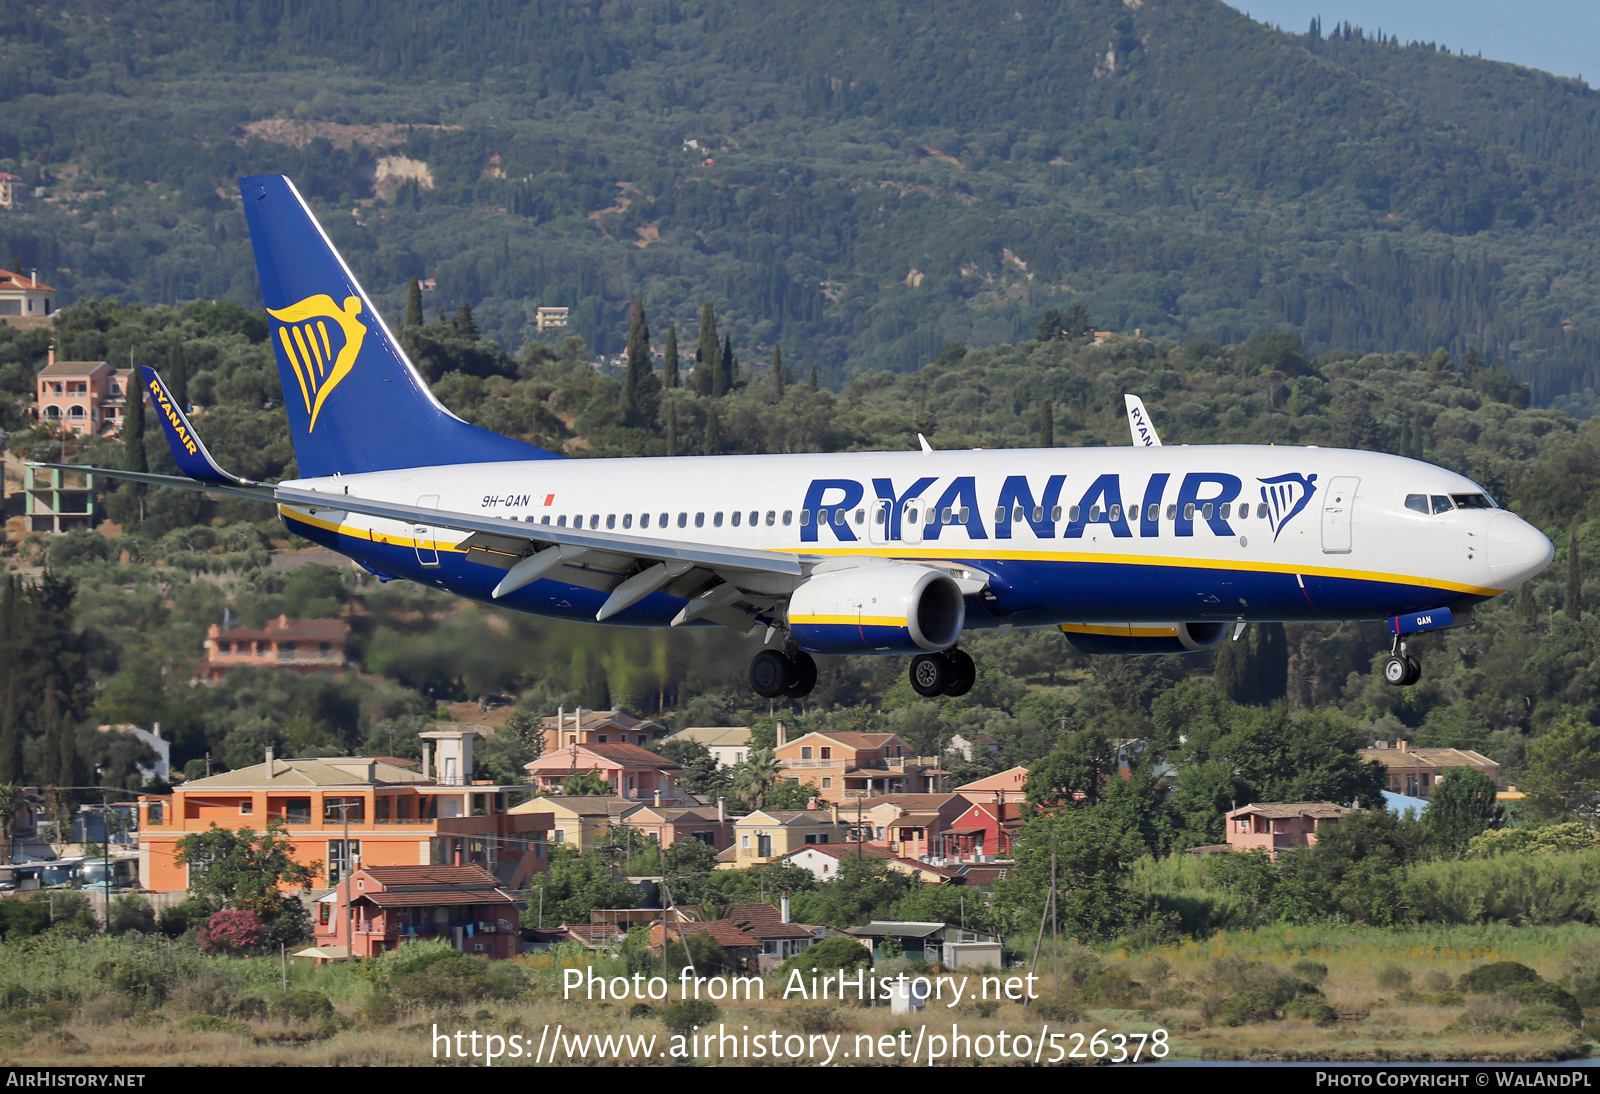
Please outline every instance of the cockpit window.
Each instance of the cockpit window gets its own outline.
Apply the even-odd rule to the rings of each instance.
[[[1429,514],[1430,510],[1428,496],[1423,494],[1410,494],[1406,496],[1405,503],[1406,508],[1423,514]]]
[[[1449,511],[1454,507],[1449,497],[1442,495],[1431,495],[1432,510],[1435,515]]]
[[[1490,509],[1495,508],[1494,502],[1483,494],[1455,494],[1452,498],[1457,508],[1464,509]]]

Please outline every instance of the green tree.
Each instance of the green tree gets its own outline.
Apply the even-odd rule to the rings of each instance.
[[[731,334],[724,337],[719,360],[720,364],[713,396],[724,396],[732,392],[737,384],[738,372],[737,362],[731,344]]]
[[[719,769],[716,759],[705,745],[692,739],[681,737],[672,737],[661,742],[659,749],[662,755],[685,769],[685,773],[678,778],[677,785],[693,794],[714,797],[727,789],[728,783],[727,775]]]
[[[267,942],[288,944],[310,933],[310,917],[302,901],[282,891],[286,886],[308,890],[323,866],[319,860],[306,866],[293,858],[294,845],[282,820],[272,819],[264,831],[222,828],[213,823],[206,831],[192,833],[177,842],[176,862],[189,868],[189,891],[195,897],[256,914],[267,928]]]
[[[568,797],[601,796],[613,793],[612,784],[602,777],[597,768],[593,768],[588,772],[569,776],[562,784],[562,795]]]
[[[676,323],[671,321],[667,333],[663,361],[662,385],[667,391],[678,389],[680,383],[679,366],[679,355]]]
[[[692,379],[695,392],[706,397],[723,394],[717,388],[721,360],[719,339],[713,307],[709,300],[703,303],[695,360],[696,364]]]
[[[1105,781],[1117,772],[1116,757],[1107,740],[1095,731],[1081,730],[1064,734],[1050,753],[1031,767],[1023,790],[1030,802],[1041,809],[1054,809],[1078,805],[1091,806],[1100,800]]]
[[[1312,922],[1334,914],[1354,923],[1376,926],[1396,926],[1411,919],[1411,907],[1404,894],[1405,870],[1418,856],[1425,838],[1421,823],[1401,818],[1382,808],[1347,814],[1336,823],[1320,826],[1315,847],[1286,853],[1278,860],[1280,880],[1273,900],[1277,917],[1293,922]]]
[[[1484,772],[1468,768],[1454,768],[1446,772],[1436,781],[1423,816],[1423,823],[1430,845],[1438,852],[1453,855],[1461,853],[1473,839],[1486,830],[1500,827],[1505,810],[1497,801],[1495,784]]]
[[[1600,821],[1600,728],[1575,715],[1569,715],[1548,729],[1529,748],[1524,786],[1529,805],[1538,817],[1549,822],[1578,821],[1593,825]]]
[[[1142,901],[1126,884],[1134,862],[1146,852],[1144,842],[1101,807],[1066,810],[1056,816],[1039,816],[1025,824],[1016,837],[1016,869],[996,886],[996,906],[1006,911],[1015,930],[1025,923],[1039,923],[1051,891],[1052,854],[1056,855],[1056,927],[1083,941],[1111,938],[1129,926],[1137,915]]]
[[[787,379],[780,346],[775,344],[770,372],[775,396],[780,399],[785,395]]]
[[[632,886],[615,878],[612,861],[598,852],[579,853],[575,847],[557,846],[552,849],[547,871],[533,878],[523,920],[524,926],[537,926],[542,905],[544,924],[588,924],[592,910],[633,908],[638,905],[638,891]]]
[[[189,401],[189,366],[182,339],[174,337],[169,347],[163,379],[177,406],[186,410],[191,405]]]
[[[729,774],[730,784],[733,791],[746,805],[753,809],[762,808],[769,792],[780,775],[781,767],[773,752],[765,750],[752,750],[742,763],[734,765]]]
[[[1048,399],[1040,400],[1038,441],[1036,445],[1040,448],[1049,448],[1054,447],[1054,414],[1052,401]]]
[[[0,783],[0,863],[11,863],[15,831],[16,813],[29,798],[23,787],[11,782]]]
[[[1092,330],[1087,311],[1081,303],[1073,303],[1063,318],[1061,338],[1073,341],[1080,341],[1088,336]]]
[[[628,425],[638,428],[648,427],[655,422],[659,408],[660,383],[654,372],[650,355],[648,326],[641,299],[636,298],[632,306],[626,354],[626,366],[622,398],[624,418]]]
[[[1266,705],[1283,699],[1287,691],[1288,650],[1282,623],[1252,623],[1237,639],[1225,640],[1217,647],[1214,677],[1218,691],[1231,702],[1249,705]]]
[[[1057,309],[1051,308],[1044,313],[1036,327],[1035,339],[1042,342],[1051,341],[1064,337],[1065,327],[1063,316]]]
[[[403,326],[409,328],[422,326],[425,321],[420,281],[413,277],[409,282],[407,288],[407,302]]]

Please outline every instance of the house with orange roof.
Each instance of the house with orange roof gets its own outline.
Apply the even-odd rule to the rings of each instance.
[[[1019,802],[1026,799],[1023,789],[1030,770],[1025,766],[1017,766],[954,788],[954,792],[963,796],[972,802],[992,802],[996,803]]]
[[[633,744],[619,743],[574,743],[543,755],[523,766],[543,794],[558,794],[567,779],[593,773],[611,786],[615,795],[630,800],[677,804],[685,798],[676,788],[676,780],[684,769],[664,757]]]
[[[944,831],[971,806],[964,797],[953,793],[940,794],[895,794],[855,800],[841,808],[841,816],[858,826],[861,837],[866,843],[882,845],[894,855],[910,858],[922,858],[942,850]]]
[[[1346,816],[1359,810],[1327,802],[1293,802],[1289,803],[1254,803],[1232,811],[1226,815],[1227,849],[1235,851],[1266,851],[1273,859],[1282,851],[1314,846],[1320,833]]]
[[[890,733],[814,732],[788,742],[781,726],[775,754],[785,777],[813,789],[820,800],[835,803],[887,794],[942,793],[945,774],[936,758],[918,758],[898,735]]]
[[[658,953],[667,939],[677,942],[704,935],[719,945],[735,969],[742,972],[760,972],[761,941],[731,921],[725,919],[706,922],[654,923],[650,929],[649,946]]]
[[[139,798],[140,876],[147,888],[162,891],[189,889],[189,867],[177,862],[178,845],[185,836],[217,827],[263,831],[272,820],[285,826],[296,862],[315,868],[314,888],[332,888],[358,868],[381,866],[481,866],[507,888],[521,888],[529,877],[548,868],[547,845],[553,822],[549,813],[508,813],[508,787],[472,778],[472,739],[479,734],[475,727],[441,725],[427,733],[422,769],[390,763],[368,756],[277,759],[269,748],[264,763],[178,784],[169,795],[143,795]]]
[[[295,671],[302,675],[340,673],[347,665],[346,647],[351,625],[343,619],[295,620],[281,615],[260,629],[210,624],[204,644],[206,659],[199,669],[200,679],[209,684],[218,684],[234,669],[252,667]]]
[[[433,939],[447,941],[458,951],[494,958],[516,957],[519,947],[518,910],[514,898],[501,887],[497,878],[480,866],[429,866],[360,867],[317,901],[312,933],[318,948],[340,947],[337,957],[352,952],[344,949],[354,938],[353,955],[359,958],[373,957],[409,941]]]
[[[26,274],[0,269],[0,324],[23,329],[51,326],[56,308],[56,289],[37,281],[37,270]]]

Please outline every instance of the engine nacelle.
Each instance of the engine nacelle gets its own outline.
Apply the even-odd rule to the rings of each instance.
[[[965,625],[965,601],[958,585],[948,574],[923,566],[892,562],[879,562],[815,574],[792,592],[788,608],[788,620],[792,634],[804,650],[815,653],[912,653],[940,651],[955,645]]]
[[[1060,628],[1074,647],[1083,652],[1093,654],[1142,655],[1196,652],[1213,647],[1220,643],[1228,631],[1229,623],[1225,621],[1166,624],[1129,623],[1117,624],[1063,624]]]

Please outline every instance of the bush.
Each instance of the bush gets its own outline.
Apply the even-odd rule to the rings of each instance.
[[[1381,967],[1378,971],[1375,978],[1378,987],[1383,990],[1394,992],[1405,992],[1410,990],[1413,978],[1411,971],[1397,964],[1389,963]]]
[[[260,917],[251,911],[240,909],[224,909],[213,914],[201,932],[200,940],[203,947],[226,953],[238,953],[256,949],[266,940],[267,930]]]
[[[280,1017],[306,1022],[319,1022],[332,1017],[333,1009],[331,1002],[322,993],[305,990],[290,991],[281,998],[275,1008]]]
[[[141,895],[134,893],[120,896],[112,900],[108,921],[108,933],[119,936],[130,933],[148,934],[156,931],[156,913],[148,900]]]
[[[1290,1001],[1283,1009],[1284,1016],[1303,1019],[1321,1026],[1329,1026],[1335,1024],[1339,1017],[1338,1012],[1321,997],[1310,995],[1301,995]]]
[[[796,970],[808,976],[814,968],[819,974],[856,970],[873,964],[873,953],[851,937],[835,936],[814,944],[806,950],[787,959],[777,972],[785,980]]]
[[[1499,962],[1479,966],[1462,975],[1458,980],[1457,989],[1463,993],[1490,994],[1503,991],[1521,984],[1540,982],[1542,979],[1536,971],[1525,965],[1515,962]]]
[[[697,1027],[704,1028],[717,1019],[722,1011],[709,1000],[683,999],[665,1004],[658,1009],[657,1015],[665,1027],[672,1033],[688,1035]]]
[[[247,1035],[251,1032],[247,1024],[241,1021],[212,1015],[197,1015],[184,1019],[179,1028],[195,1032],[217,1032]]]
[[[171,905],[161,911],[157,917],[157,927],[161,934],[169,938],[178,938],[193,930],[198,930],[204,925],[216,909],[207,899],[196,896],[192,896],[177,904]]]
[[[1569,852],[1595,849],[1600,846],[1600,833],[1581,823],[1571,822],[1532,828],[1492,829],[1475,836],[1468,844],[1467,855],[1473,858],[1490,858],[1495,856]]]
[[[1306,981],[1318,986],[1325,982],[1329,972],[1327,965],[1309,958],[1302,958],[1291,964],[1291,971],[1297,976]]]
[[[1051,998],[1035,1000],[1031,1004],[1032,1009],[1043,1018],[1051,1022],[1066,1023],[1074,1023],[1080,1021],[1080,1014],[1068,1001]]]
[[[448,955],[430,960],[418,967],[390,976],[390,988],[398,1002],[425,1006],[462,1005],[492,998],[512,998],[525,988],[523,974],[515,967],[448,950]]]
[[[1527,1007],[1548,1007],[1560,1012],[1567,1020],[1576,1025],[1582,1023],[1584,1015],[1578,1000],[1556,984],[1541,981],[1515,985],[1505,994]]]

